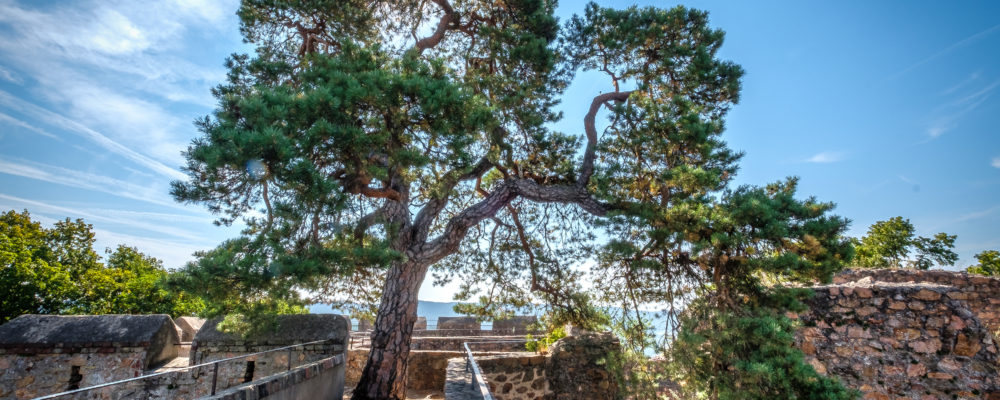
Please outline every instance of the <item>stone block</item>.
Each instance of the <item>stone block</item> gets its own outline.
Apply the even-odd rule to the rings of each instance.
[[[437,330],[480,330],[481,328],[480,323],[473,317],[438,317]]]
[[[533,316],[515,316],[505,319],[494,321],[492,327],[493,333],[512,334],[525,334],[529,332],[529,328],[537,323],[537,317],[532,315]]]

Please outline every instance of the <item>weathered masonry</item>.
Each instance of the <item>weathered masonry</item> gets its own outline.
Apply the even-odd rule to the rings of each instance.
[[[547,355],[539,355],[532,353],[512,353],[474,358],[493,397],[498,400],[612,400],[620,398],[616,381],[607,369],[611,358],[620,348],[617,338],[610,333],[582,333],[564,338],[555,343]],[[445,395],[447,400],[473,400],[483,398],[473,386],[466,357],[449,359]]]
[[[210,321],[195,334],[190,359],[177,351],[181,346],[178,330],[183,334],[194,326],[177,325],[166,315],[41,316],[21,316],[0,327],[0,398],[25,399],[77,389],[78,391],[59,396],[59,400],[176,399],[212,398],[217,399],[252,399],[341,398],[343,393],[349,323],[343,315],[282,315],[276,318],[276,332],[243,338],[225,334],[215,329],[219,321]]]
[[[172,319],[166,315],[111,315],[89,316],[22,315],[0,326],[0,398],[31,398],[138,376],[176,357],[179,340]]]
[[[224,372],[226,387],[232,386],[253,380],[257,377],[268,376],[288,370],[290,365],[299,365],[316,362],[337,354],[345,354],[345,339],[349,334],[349,327],[347,319],[340,315],[328,314],[299,314],[276,316],[276,329],[247,337],[243,337],[222,332],[217,329],[220,319],[208,321],[195,336],[191,349],[190,366],[231,358],[238,355],[258,353],[293,345],[318,341],[322,342],[284,351],[276,351],[249,358],[220,363],[220,372]]]
[[[417,323],[421,325],[419,330],[415,327],[411,343],[411,352],[408,360],[407,387],[413,390],[440,390],[445,386],[447,365],[450,359],[465,356],[465,342],[477,356],[484,356],[511,353],[525,354],[526,333],[538,333],[532,329],[537,318],[533,316],[514,316],[509,319],[494,321],[492,329],[481,329],[481,324],[473,317],[441,317],[434,326],[439,329],[427,330],[426,317],[419,317]],[[369,351],[368,346],[370,333],[362,330],[368,325],[358,323],[361,331],[352,333],[352,346],[349,350],[346,382],[349,387],[357,384]]]
[[[821,373],[839,377],[846,386],[860,390],[865,399],[979,399],[1000,400],[1000,351],[995,335],[1000,329],[1000,280],[946,271],[880,270],[849,270],[836,276],[833,284],[813,287],[817,294],[808,301],[811,311],[801,316],[803,326],[796,338],[811,365]]]

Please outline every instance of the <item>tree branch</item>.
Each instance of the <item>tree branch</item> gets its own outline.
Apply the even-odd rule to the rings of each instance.
[[[418,40],[415,46],[421,54],[425,50],[436,46],[444,37],[445,32],[450,28],[458,26],[459,19],[453,8],[447,0],[432,0],[441,7],[445,14],[441,18],[435,31],[431,36]]]
[[[530,179],[506,179],[481,201],[471,206],[449,220],[443,233],[435,239],[425,242],[415,242],[417,248],[412,248],[408,255],[417,259],[420,264],[430,265],[457,251],[461,242],[470,228],[484,219],[494,216],[498,210],[506,206],[516,198],[521,197],[534,201],[568,204],[575,204],[594,215],[603,216],[610,210],[609,206],[594,199],[582,188],[576,186],[556,185],[541,185]]]
[[[594,98],[587,114],[584,119],[584,125],[588,143],[585,152],[580,174],[577,181],[577,187],[584,188],[589,182],[589,180],[593,173],[597,141],[597,133],[595,123],[596,115],[602,105],[609,101],[621,102],[626,101],[633,91],[620,92],[616,91],[599,95]]]
[[[447,204],[450,196],[448,194],[457,183],[466,180],[477,178],[481,176],[493,167],[493,163],[487,158],[483,157],[477,164],[468,171],[461,175],[457,175],[457,172],[453,172],[446,175],[447,179],[442,184],[442,190],[446,193],[440,198],[431,199],[418,213],[414,223],[413,239],[415,243],[424,242],[429,234],[430,228],[433,222],[444,208]]]
[[[395,201],[401,201],[402,195],[397,191],[390,188],[374,188],[366,186],[360,186],[362,187],[352,188],[346,192],[351,193],[360,194],[370,198],[383,198]]]
[[[360,218],[355,226],[354,235],[355,239],[361,239],[367,229],[376,224],[384,221],[385,217],[384,215],[385,211],[385,207],[382,207]]]

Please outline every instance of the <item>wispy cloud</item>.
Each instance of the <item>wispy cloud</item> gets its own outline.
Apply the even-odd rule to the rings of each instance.
[[[1000,211],[1000,206],[995,206],[987,209],[968,213],[955,218],[953,222],[961,222],[978,219],[988,216]]]
[[[942,121],[927,128],[926,132],[928,140],[938,138],[955,127]]]
[[[1000,168],[1000,156],[996,157],[994,157],[991,161],[991,166],[996,168]]]
[[[206,240],[201,235],[169,225],[152,223],[146,219],[151,217],[142,213],[127,215],[112,213],[92,213],[82,209],[59,206],[38,201],[0,194],[0,203],[4,208],[11,209],[30,207],[33,211],[46,213],[59,218],[81,218],[90,223],[101,222],[134,228],[154,233],[162,234],[192,241],[202,241]],[[177,215],[173,218],[189,218],[186,216]]]
[[[982,31],[967,37],[954,43],[946,48],[907,67],[890,75],[886,80],[893,80],[919,67],[943,56],[955,50],[968,45],[980,39],[1000,30],[1000,25],[996,25]]]
[[[805,162],[816,163],[831,163],[840,161],[844,159],[846,155],[843,152],[827,151],[818,153],[804,160]]]
[[[26,122],[1,112],[0,113],[0,120],[14,126],[17,126],[31,131],[39,134],[46,137],[57,140],[62,140],[59,137],[42,129],[36,127]]]
[[[919,143],[924,143],[940,137],[944,134],[956,128],[960,119],[971,112],[977,109],[992,97],[997,88],[1000,87],[1000,80],[997,80],[973,92],[965,95],[941,105],[935,109],[934,113],[936,116],[926,129],[925,139]]]
[[[216,242],[193,243],[179,242],[156,237],[131,235],[99,228],[93,230],[99,242],[94,247],[105,247],[109,248],[121,244],[135,247],[145,254],[155,257],[163,262],[165,267],[172,269],[184,266],[189,261],[194,261],[193,252],[210,249],[216,246]]]
[[[0,56],[6,71],[17,71],[32,84],[27,90],[36,95],[32,100],[22,94],[6,97],[15,97],[91,129],[133,151],[122,151],[121,155],[174,179],[182,178],[178,171],[151,163],[136,154],[176,166],[182,161],[181,152],[195,133],[189,120],[202,112],[183,114],[167,108],[181,102],[208,109],[216,103],[208,90],[225,77],[225,70],[217,59],[209,64],[198,64],[190,61],[191,40],[190,35],[212,35],[215,40],[231,40],[238,46],[235,17],[231,11],[238,7],[237,0],[168,0],[140,3],[128,0],[85,0],[44,7],[32,7],[23,2],[0,0],[0,26],[5,33],[0,45]],[[123,149],[89,133],[90,137],[114,152]]]
[[[35,119],[46,121],[61,128],[74,132],[94,142],[106,150],[113,152],[131,161],[148,168],[172,179],[186,179],[185,175],[179,171],[151,158],[141,154],[76,121],[22,100],[0,89],[0,104],[13,108],[30,115]]]
[[[174,208],[185,209],[179,204],[171,201],[165,187],[153,187],[136,184],[102,175],[22,160],[10,161],[0,159],[0,173],[8,174],[65,186],[105,193],[120,197],[147,202],[153,204]]]
[[[3,80],[14,83],[22,83],[21,79],[13,72],[6,68],[0,65],[0,80]]]
[[[943,95],[949,95],[970,84],[978,80],[982,73],[978,71],[971,74],[965,79],[949,87],[940,93]]]

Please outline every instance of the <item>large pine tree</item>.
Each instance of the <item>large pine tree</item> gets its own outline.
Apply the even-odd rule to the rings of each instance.
[[[370,355],[353,399],[402,399],[418,292],[431,268],[481,279],[496,289],[485,294],[479,312],[496,311],[495,303],[523,305],[535,297],[562,311],[563,318],[585,323],[595,317],[588,305],[593,297],[580,293],[580,269],[569,266],[600,251],[599,272],[609,279],[624,271],[631,289],[645,293],[631,301],[671,301],[682,292],[660,289],[667,282],[693,281],[718,287],[722,304],[735,303],[745,274],[761,265],[743,262],[746,246],[757,246],[770,255],[787,254],[773,270],[805,276],[829,276],[841,248],[826,251],[846,222],[822,216],[830,205],[792,199],[793,184],[782,186],[777,197],[748,189],[733,195],[747,201],[732,207],[720,206],[721,194],[737,170],[738,157],[720,138],[725,114],[738,99],[742,68],[715,56],[725,35],[709,27],[706,13],[685,8],[608,10],[593,4],[561,26],[552,0],[318,0],[312,1],[244,0],[239,11],[245,40],[257,46],[255,54],[232,56],[228,81],[217,88],[218,110],[198,123],[203,134],[187,150],[189,180],[173,184],[177,200],[206,204],[225,224],[243,218],[248,227],[243,236],[227,242],[188,268],[196,282],[226,296],[244,296],[265,311],[277,306],[269,299],[304,289],[313,293],[350,294],[355,301],[379,297]],[[590,79],[600,76],[581,125],[570,132],[555,131],[562,92],[581,70]],[[759,200],[785,210],[756,215]],[[476,285],[467,285],[462,295],[474,295]],[[609,117],[599,130],[598,113]],[[753,235],[767,236],[759,247]]]

